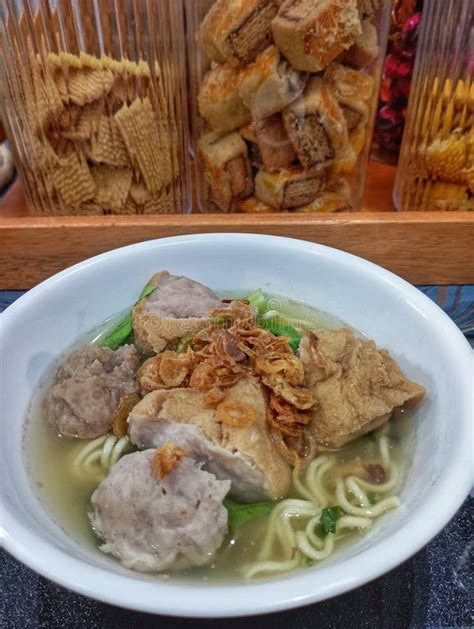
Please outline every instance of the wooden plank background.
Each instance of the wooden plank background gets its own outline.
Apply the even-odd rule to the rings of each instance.
[[[370,167],[364,211],[357,213],[323,214],[201,215],[65,217],[35,217],[28,214],[20,185],[16,184],[0,203],[0,289],[28,288],[70,265],[89,257],[117,247],[155,238],[194,233],[217,232],[242,232],[271,234],[299,238],[335,247],[366,258],[389,269],[413,283],[452,284],[474,283],[474,213],[464,212],[395,212],[391,201],[394,173],[394,168],[373,163]]]

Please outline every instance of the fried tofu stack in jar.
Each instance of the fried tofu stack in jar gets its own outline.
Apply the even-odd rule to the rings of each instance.
[[[199,38],[209,63],[198,93],[198,108],[202,122],[198,147],[204,211],[231,212],[328,212],[355,209],[358,202],[356,189],[360,187],[359,165],[370,133],[371,109],[375,92],[375,81],[368,71],[380,53],[376,23],[384,5],[383,0],[215,0],[200,25]]]

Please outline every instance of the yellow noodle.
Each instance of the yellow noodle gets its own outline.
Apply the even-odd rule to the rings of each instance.
[[[370,504],[368,497],[358,484],[355,477],[351,476],[346,479],[346,487],[352,494],[356,499],[361,507],[368,508]]]
[[[96,462],[100,462],[101,456],[101,451],[94,451],[86,458],[82,466],[83,470],[84,470],[88,473],[92,473],[94,471],[93,467]]]
[[[373,523],[373,520],[365,517],[349,516],[345,515],[339,519],[336,525],[336,531],[338,532],[345,528],[353,529],[354,528],[361,528],[365,529],[371,527]]]
[[[286,572],[295,568],[298,566],[301,560],[301,555],[297,552],[294,558],[288,561],[281,562],[275,561],[260,561],[246,567],[243,572],[243,576],[249,580],[255,577],[256,575],[264,573],[271,574],[271,573]]]
[[[114,447],[110,457],[110,467],[115,464],[122,455],[124,451],[130,444],[129,438],[126,435],[118,440]]]
[[[321,550],[324,546],[324,541],[315,534],[315,529],[318,524],[320,520],[319,514],[318,516],[311,518],[308,522],[306,526],[305,531],[306,535],[311,543],[316,549]]]
[[[73,462],[73,470],[76,476],[85,476],[89,477],[92,475],[103,476],[117,461],[124,453],[130,444],[128,437],[117,438],[115,435],[107,434],[86,443],[80,450]]]
[[[368,508],[356,507],[348,501],[345,491],[344,482],[341,478],[337,483],[336,494],[337,502],[345,512],[351,515],[368,517],[373,518],[378,516],[390,509],[397,508],[401,504],[399,499],[394,496],[381,501],[375,505]]]
[[[273,510],[270,516],[264,540],[258,557],[258,561],[245,567],[243,571],[244,578],[251,579],[264,573],[287,571],[299,565],[305,557],[313,561],[320,561],[326,559],[333,553],[338,541],[338,534],[347,529],[369,529],[373,524],[375,519],[390,509],[396,508],[401,504],[397,496],[389,496],[371,506],[367,491],[373,491],[383,495],[393,489],[398,481],[398,468],[391,461],[390,452],[389,427],[385,424],[376,434],[380,458],[377,463],[383,466],[388,479],[385,483],[378,484],[369,482],[354,475],[338,480],[334,492],[329,493],[325,486],[325,475],[337,462],[336,457],[331,455],[320,456],[309,465],[302,479],[301,470],[294,470],[293,481],[296,490],[303,499],[286,499],[279,503]],[[316,533],[323,507],[338,505],[344,513],[335,523],[335,533],[328,533],[324,539],[320,539]],[[274,552],[279,552],[283,560],[279,561],[270,560]],[[359,506],[352,504],[349,495],[358,502]],[[294,520],[305,523],[295,525]],[[295,557],[295,547],[300,550]]]
[[[84,462],[89,454],[94,451],[106,441],[107,435],[104,435],[87,443],[80,451],[73,463],[73,469],[76,474],[79,473]]]
[[[106,440],[103,446],[100,459],[101,466],[106,470],[109,466],[110,454],[117,441],[117,437],[110,435]]]
[[[334,549],[334,535],[329,535],[325,538],[323,548],[322,550],[316,550],[311,544],[303,531],[298,531],[296,535],[296,542],[300,551],[309,558],[316,561],[320,561],[329,557],[332,553]]]

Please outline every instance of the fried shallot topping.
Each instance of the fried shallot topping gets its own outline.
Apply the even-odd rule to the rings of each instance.
[[[201,331],[192,339],[185,352],[179,353],[168,350],[145,362],[139,371],[138,380],[141,388],[146,391],[162,388],[195,387],[206,392],[206,405],[211,408],[217,408],[218,416],[222,422],[234,427],[251,425],[255,418],[245,404],[227,403],[225,399],[227,391],[243,378],[252,375],[260,380],[269,395],[269,406],[267,414],[268,425],[286,459],[293,464],[299,461],[298,444],[303,442],[303,431],[309,420],[309,414],[304,412],[314,407],[316,401],[311,390],[304,386],[304,370],[300,358],[293,353],[287,337],[278,337],[257,325],[254,309],[245,301],[232,301],[229,308],[218,308],[210,310],[211,325]]]
[[[157,355],[146,360],[137,371],[137,381],[140,388],[147,393],[161,388],[165,388],[159,375],[159,369],[161,361],[161,355]]]
[[[165,443],[161,448],[157,449],[150,460],[150,464],[153,475],[159,480],[163,478],[177,467],[183,458],[187,457],[187,452],[175,444],[173,443]]]
[[[199,361],[193,352],[188,351],[180,353],[168,350],[146,360],[139,369],[137,375],[137,381],[142,391],[148,392],[160,389],[175,388],[183,386],[189,386],[189,377],[194,367]]]
[[[223,401],[225,402],[220,403],[216,410],[217,418],[223,423],[232,427],[247,427],[253,424],[256,419],[256,412],[250,405],[240,402]]]
[[[112,434],[118,438],[121,438],[127,435],[128,431],[128,417],[134,406],[142,399],[138,394],[132,393],[134,394],[127,394],[122,396],[119,401],[117,406],[114,411],[112,418]]]
[[[177,353],[167,350],[161,355],[161,360],[159,366],[158,373],[162,381],[166,387],[173,388],[181,386],[188,375],[193,363],[192,355],[188,353]]]

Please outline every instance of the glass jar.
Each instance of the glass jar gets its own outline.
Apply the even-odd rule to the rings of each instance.
[[[323,3],[306,0],[186,0],[192,99],[192,124],[196,162],[198,210],[205,212],[327,212],[358,209],[363,195],[382,64],[386,46],[391,4],[389,0],[329,0]]]
[[[472,0],[457,0],[451,3],[444,0],[430,0],[425,5],[407,118],[393,200],[399,210],[435,211],[442,210],[474,210],[474,4]]]
[[[0,111],[23,182],[29,206],[33,212],[50,215],[137,214],[179,213],[190,210],[190,200],[185,67],[184,17],[182,4],[177,0],[133,0],[7,0],[0,4]]]
[[[394,0],[390,32],[388,40],[387,54],[383,65],[381,87],[371,152],[371,157],[379,161],[396,165],[398,161],[404,128],[406,112],[416,54],[420,24],[422,16],[423,0]]]

